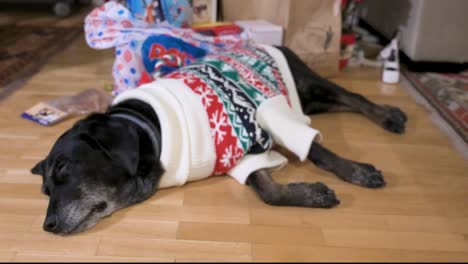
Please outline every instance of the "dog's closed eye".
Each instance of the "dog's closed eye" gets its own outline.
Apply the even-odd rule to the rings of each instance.
[[[53,179],[55,184],[63,184],[66,178],[67,174],[66,170],[67,164],[68,163],[62,162],[56,166],[55,172],[53,175]]]
[[[101,202],[95,206],[93,210],[95,212],[99,213],[104,211],[107,207],[107,203],[105,202]]]

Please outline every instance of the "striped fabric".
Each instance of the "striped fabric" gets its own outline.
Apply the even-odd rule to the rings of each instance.
[[[289,100],[287,90],[275,61],[266,51],[259,47],[254,47],[247,49],[237,49],[226,52],[208,56],[196,61],[190,65],[168,75],[165,78],[182,80],[194,92],[199,95],[208,116],[212,135],[215,145],[217,158],[213,174],[218,175],[224,174],[237,164],[246,154],[257,154],[265,152],[271,149],[273,142],[270,134],[261,128],[256,119],[257,108],[266,100],[279,95],[283,95]]]

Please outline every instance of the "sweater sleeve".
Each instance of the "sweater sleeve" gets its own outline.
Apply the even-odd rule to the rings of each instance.
[[[312,143],[320,132],[310,127],[310,120],[304,116],[293,111],[288,104],[284,96],[280,95],[266,101],[258,108],[256,117],[261,127],[269,132],[272,136],[275,143],[284,147],[298,156],[302,162],[306,159]],[[272,150],[258,154],[248,154],[234,167],[227,174],[233,177],[243,185],[251,173],[260,169],[278,169],[283,167],[288,163],[287,159],[277,152]]]
[[[303,115],[301,115],[293,111],[289,106],[284,96],[280,95],[270,99],[261,104],[257,111],[256,117],[261,127],[269,132],[272,136],[275,143],[284,147],[294,153],[302,162],[306,159],[312,143],[317,135],[321,135],[319,131],[309,126],[310,120],[306,120]]]
[[[267,169],[271,170],[283,168],[287,164],[288,160],[283,156],[277,152],[272,150],[257,154],[249,154],[245,156],[242,160],[227,172],[227,174],[236,179],[240,184],[245,184],[249,175],[254,172],[261,169]]]

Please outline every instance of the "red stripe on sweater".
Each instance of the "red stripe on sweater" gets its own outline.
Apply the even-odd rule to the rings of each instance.
[[[215,92],[201,79],[196,75],[188,73],[175,72],[166,76],[169,78],[183,80],[186,85],[194,92],[199,95],[208,116],[212,138],[215,144],[216,154],[217,157],[214,170],[212,175],[219,175],[224,174],[228,171],[242,159],[244,155],[244,151],[241,147],[235,132],[233,128],[224,105]]]

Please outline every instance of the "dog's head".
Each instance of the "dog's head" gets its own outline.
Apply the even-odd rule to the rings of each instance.
[[[163,172],[161,163],[155,159],[155,155],[139,133],[137,129],[127,122],[110,117],[104,114],[95,114],[77,123],[57,140],[47,157],[36,165],[30,172],[43,176],[42,192],[51,197],[43,229],[56,234],[66,235],[83,231],[97,224],[99,220],[111,214],[117,210],[134,204],[148,198],[155,193],[158,181]]]

